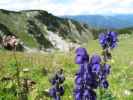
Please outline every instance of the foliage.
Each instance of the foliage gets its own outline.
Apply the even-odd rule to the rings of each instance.
[[[46,100],[50,100],[50,98],[45,96],[45,91],[47,91],[51,86],[49,82],[48,81],[48,76],[56,71],[56,69],[62,68],[64,71],[64,73],[66,80],[64,83],[65,93],[62,98],[62,100],[73,100],[73,95],[72,97],[74,85],[74,81],[73,81],[78,68],[76,66],[73,61],[74,61],[74,53],[63,53],[57,52],[49,54],[47,53],[31,53],[33,54],[26,53],[16,52],[16,56],[19,64],[20,66],[20,70],[24,70],[22,69],[27,68],[31,71],[28,72],[28,77],[32,80],[36,82],[36,83],[30,91],[28,95],[29,100],[40,100],[38,99]],[[120,35],[119,38],[118,47],[112,51],[112,60],[107,63],[112,65],[111,70],[111,72],[108,78],[110,85],[107,92],[102,96],[107,99],[104,100],[132,100],[133,98],[132,86],[133,86],[132,80],[133,74],[132,68],[133,64],[133,52],[132,47],[133,35],[129,35],[127,38],[125,35]],[[4,77],[7,76],[13,76],[15,72],[15,67],[12,67],[15,65],[15,61],[12,52],[0,50],[0,80]],[[8,82],[5,83],[1,81],[0,82],[0,99],[5,98],[2,100],[17,100],[16,97],[14,90],[12,93],[12,90],[16,89],[16,83]],[[101,54],[101,48],[98,44],[98,40],[90,40],[88,44],[88,45],[85,46],[90,55],[94,53],[92,52],[96,52],[97,54]],[[45,68],[48,72],[48,73],[47,77],[41,70]],[[23,78],[25,76],[23,72],[21,72],[20,75]],[[4,92],[4,88],[9,88],[5,90]],[[99,90],[95,92],[98,94]],[[98,97],[99,99],[99,94]]]

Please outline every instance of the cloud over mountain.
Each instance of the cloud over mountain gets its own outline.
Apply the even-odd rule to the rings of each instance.
[[[37,9],[46,10],[56,15],[72,15],[89,14],[110,14],[129,13],[133,13],[133,1],[131,0],[0,0],[0,7],[1,9],[16,10],[22,10]]]

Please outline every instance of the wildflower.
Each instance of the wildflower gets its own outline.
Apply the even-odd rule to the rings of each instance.
[[[92,68],[92,72],[95,72],[97,75],[100,71],[101,64],[100,66],[101,61],[101,57],[98,55],[93,55],[91,58],[90,63]]]
[[[100,83],[100,86],[104,88],[108,88],[109,84],[107,80],[106,79],[102,79]]]
[[[64,93],[64,87],[63,86],[55,85],[57,86],[53,86],[50,90],[49,92],[50,96],[51,96],[55,99],[53,100],[61,100],[60,95],[61,97]]]
[[[89,60],[89,54],[88,56],[87,52],[85,48],[78,48],[76,51],[76,55],[75,60],[76,64],[83,64],[84,62],[88,62]]]
[[[109,84],[107,80],[107,76],[109,75],[110,71],[110,65],[105,63],[102,63],[102,60],[100,56],[95,54],[96,55],[93,55],[90,59],[89,61],[89,55],[88,55],[86,50],[83,48],[78,48],[76,51],[75,63],[80,65],[79,68],[79,69],[76,74],[75,83],[76,85],[74,91],[75,100],[96,100],[96,94],[94,90],[98,88],[98,86],[102,88],[108,88]]]
[[[117,38],[117,33],[115,32],[108,32],[107,35],[107,39],[109,43],[109,45],[111,48],[115,48],[116,47],[116,43],[118,39]]]
[[[110,31],[112,32],[102,33],[99,35],[99,42],[101,45],[103,49],[110,48],[112,49],[116,47],[118,39],[117,38],[117,33],[115,32]]]
[[[108,64],[104,64],[103,67],[102,71],[104,75],[109,75],[110,74],[110,70],[111,66]]]
[[[54,78],[53,76],[51,80],[50,78],[50,83],[53,85],[51,89],[49,91],[50,96],[54,98],[54,100],[61,100],[60,96],[63,96],[65,91],[63,85],[64,80],[65,82],[65,78],[63,74],[63,70],[61,68],[61,70],[57,72],[54,76]]]
[[[93,55],[91,58],[90,63],[92,72],[94,73],[95,77],[97,77],[98,83],[99,81],[99,86],[104,88],[108,88],[109,85],[107,79],[106,79],[108,74],[110,73],[110,65],[106,64],[101,64],[101,57],[98,55]]]
[[[99,55],[93,55],[91,58],[91,62],[90,60],[91,64],[99,64],[101,61],[101,59]]]
[[[101,33],[99,36],[99,41],[101,45],[103,48],[104,50],[107,46],[107,42],[108,43],[106,36],[104,33]]]
[[[80,66],[80,68],[76,74],[75,84],[76,84],[74,91],[75,100],[96,100],[96,94],[94,90],[92,89],[97,88],[98,84],[97,80],[95,80],[95,76],[93,74],[91,70],[91,67],[89,63],[89,54],[88,56],[87,52],[85,48],[78,48],[76,51],[76,55],[75,60],[76,64],[79,64]],[[97,63],[97,60],[96,61]]]

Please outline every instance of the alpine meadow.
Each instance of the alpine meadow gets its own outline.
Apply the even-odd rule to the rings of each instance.
[[[129,4],[132,4],[133,2],[129,0],[124,0],[120,2],[119,0],[114,1],[114,0],[109,1],[101,0],[92,0],[88,1],[86,0],[82,1],[78,0],[60,0],[62,1],[54,0],[38,0],[28,0],[30,1],[22,0],[2,0],[0,3],[0,100],[133,100],[133,20],[133,7]]]

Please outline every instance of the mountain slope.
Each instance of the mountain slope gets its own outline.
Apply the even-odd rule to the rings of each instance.
[[[57,43],[61,43],[57,40],[61,40],[61,42],[68,43],[72,42],[76,43],[80,43],[87,42],[88,40],[93,38],[92,32],[91,31],[88,26],[84,25],[72,20],[64,18],[60,18],[48,13],[48,12],[40,10],[32,10],[16,12],[4,10],[0,10],[0,35],[9,34],[13,34],[15,35],[23,41],[26,46],[33,48],[38,48],[42,49],[49,48],[58,48],[60,44]],[[59,38],[54,38],[51,40],[50,36],[52,35],[50,34],[55,35]],[[54,40],[55,42],[55,43],[53,42]],[[58,44],[55,44],[56,43]]]
[[[111,16],[97,15],[80,15],[76,16],[62,16],[66,18],[70,18],[72,19],[80,22],[85,23],[93,27],[99,28],[114,29],[119,29],[128,27],[132,27],[133,25],[133,21],[129,21],[133,18],[133,15],[119,15]]]

